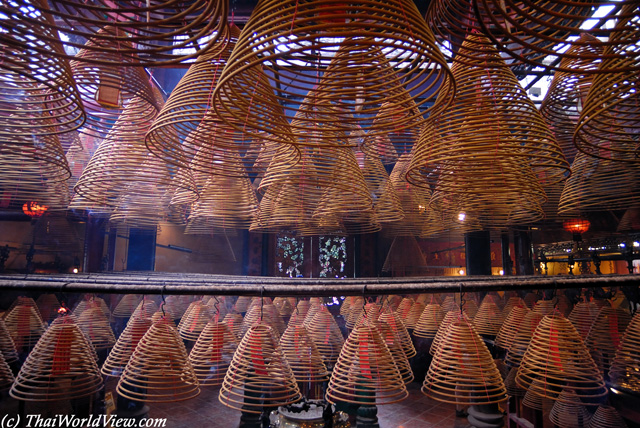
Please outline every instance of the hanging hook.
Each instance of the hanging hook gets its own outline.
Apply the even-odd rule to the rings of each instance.
[[[260,297],[260,320],[262,323],[263,317],[263,312],[264,300],[263,296],[264,292],[264,286],[261,286]]]
[[[161,297],[162,301],[161,305],[162,315],[164,319],[166,315],[165,311],[165,307],[164,309],[166,303],[165,296],[166,284],[163,284],[161,291]]]
[[[464,298],[465,293],[463,290],[463,285],[464,284],[460,283],[460,293],[459,291],[460,297],[460,312],[461,316],[463,312],[463,307],[466,302],[466,301]]]
[[[363,286],[363,302],[362,307],[363,311],[363,315],[366,319],[367,316],[366,311],[366,305],[367,301],[366,290],[367,285],[365,283]]]
[[[553,304],[553,307],[554,311],[557,310],[559,299],[557,294],[558,288],[557,280],[555,280],[553,281],[554,287],[551,300],[552,300]]]

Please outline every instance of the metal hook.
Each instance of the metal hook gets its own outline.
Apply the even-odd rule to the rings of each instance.
[[[166,315],[164,305],[165,307],[166,302],[165,297],[166,284],[163,284],[161,291],[161,297],[162,301],[161,308],[163,317],[164,319]]]
[[[260,320],[262,323],[263,317],[263,312],[264,300],[263,296],[264,292],[264,286],[261,286],[260,297]]]
[[[459,291],[460,297],[460,312],[462,315],[463,311],[463,307],[466,302],[466,301],[464,298],[465,293],[463,290],[463,285],[464,284],[460,283],[460,293]]]

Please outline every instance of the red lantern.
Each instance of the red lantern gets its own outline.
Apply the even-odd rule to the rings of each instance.
[[[570,219],[563,222],[563,229],[574,234],[580,234],[584,233],[588,231],[590,226],[590,222],[585,219]]]
[[[48,210],[48,206],[42,205],[36,202],[32,201],[31,202],[27,202],[23,205],[22,209],[25,214],[31,217],[40,217]]]

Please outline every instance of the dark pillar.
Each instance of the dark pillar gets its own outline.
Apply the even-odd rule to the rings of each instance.
[[[508,233],[501,233],[501,244],[502,264],[504,275],[512,275],[513,262],[512,261],[510,251],[510,241]]]
[[[465,234],[466,269],[467,275],[491,275],[491,264],[490,231],[474,231]]]
[[[514,230],[514,242],[516,262],[516,275],[534,275],[533,256],[531,237],[530,232],[527,230]]]
[[[107,265],[106,267],[107,271],[113,271],[115,266],[115,258],[117,238],[117,228],[111,228],[108,235],[107,252]]]
[[[106,218],[98,218],[89,216],[86,223],[85,236],[83,272],[99,272],[102,268],[102,263],[104,240],[104,230],[107,220]]]

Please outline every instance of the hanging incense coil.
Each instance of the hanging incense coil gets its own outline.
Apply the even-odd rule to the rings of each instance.
[[[252,299],[248,296],[239,296],[236,301],[234,305],[234,308],[236,312],[241,313],[246,312]]]
[[[550,411],[554,403],[553,397],[542,396],[533,392],[539,389],[544,387],[544,380],[540,379],[535,379],[532,384],[532,387],[526,390],[526,392],[523,398],[522,404],[526,407],[544,412]],[[516,384],[519,386],[516,378]],[[516,368],[512,369],[517,372]],[[552,391],[551,394],[555,394]]]
[[[159,402],[170,402],[181,401],[196,397],[200,392],[199,383],[181,338],[170,320],[163,318],[154,323],[139,341],[120,378],[116,389],[119,395],[134,401]]]
[[[550,421],[559,427],[574,428],[583,428],[589,426],[591,418],[591,414],[583,404],[574,391],[569,388],[562,389],[558,400],[553,405],[549,417]]]
[[[57,318],[58,314],[58,310],[61,306],[55,294],[42,294],[36,299],[36,304],[42,317],[43,321],[50,322]]]
[[[9,393],[13,398],[23,401],[49,401],[68,400],[91,396],[103,387],[102,378],[95,359],[95,353],[78,326],[70,317],[63,317],[56,320],[43,335],[29,355],[21,368]]]
[[[544,317],[538,325],[518,369],[517,382],[522,388],[527,388],[531,393],[556,400],[564,401],[562,397],[557,395],[567,384],[571,387],[579,398],[590,400],[605,396],[607,392],[602,376],[582,341],[579,334],[570,321],[559,314],[552,314]],[[541,380],[543,384],[537,386],[533,384],[533,380]]]
[[[491,296],[487,295],[489,299],[485,299],[481,304],[473,320],[474,327],[477,333],[481,335],[491,336],[495,337],[498,333],[504,321],[502,316],[502,312]]]
[[[332,315],[324,306],[320,306],[320,308],[306,327],[319,352],[327,366],[333,366],[337,360],[344,343],[344,339],[341,332]]]
[[[366,154],[361,164],[360,164],[365,181],[370,192],[373,196],[374,209],[377,221],[381,223],[391,223],[401,221],[404,217],[399,197],[391,182],[388,174],[378,156]]]
[[[7,364],[12,364],[18,360],[18,353],[15,345],[11,335],[3,319],[0,316],[0,352]]]
[[[297,382],[326,382],[329,378],[329,373],[316,346],[305,327],[301,325],[289,325],[281,337],[279,344]]]
[[[483,341],[477,333],[469,319],[463,316],[459,316],[446,327],[446,332],[442,341],[435,353],[422,387],[422,392],[429,397],[438,401],[457,404],[479,405],[502,402],[507,399],[504,383],[492,357]]]
[[[428,304],[423,311],[414,328],[413,333],[414,336],[427,339],[433,339],[445,315],[439,304]]]
[[[636,313],[627,327],[609,371],[609,376],[613,385],[616,385],[636,392],[640,391],[640,358],[638,355],[637,350],[640,345],[640,313]]]
[[[0,76],[3,83],[0,89],[0,134],[4,145],[13,140],[24,138],[29,141],[35,136],[51,135],[71,131],[80,127],[86,118],[68,61],[59,57],[65,53],[52,17],[49,12],[45,2],[35,1],[6,3],[0,6],[0,13],[11,21],[11,31],[4,32],[0,44],[2,58],[11,58],[0,65]]]
[[[252,326],[263,323],[272,327],[274,333],[278,337],[285,331],[285,324],[277,310],[272,303],[261,305],[253,305],[244,316],[241,333],[243,336]]]
[[[418,302],[414,302],[406,317],[403,321],[405,324],[407,329],[414,329],[419,319],[426,307],[426,305]]]
[[[181,338],[188,341],[197,341],[201,333],[209,323],[214,315],[212,306],[207,305],[204,301],[200,300],[190,304],[180,321],[177,329]]]
[[[48,29],[65,35],[65,44],[72,50],[85,48],[95,51],[96,55],[85,60],[98,64],[114,64],[136,66],[153,66],[175,64],[196,56],[201,52],[220,48],[220,44],[224,45],[224,39],[228,7],[227,3],[218,1],[210,2],[200,1],[193,3],[178,1],[166,2],[152,1],[144,5],[131,1],[122,4],[116,9],[110,2],[102,1],[89,5],[79,2],[66,2],[57,0],[50,3],[50,7],[40,6],[56,19],[47,25]],[[107,54],[116,49],[120,55],[115,58]],[[93,44],[88,48],[84,41],[91,39]],[[64,57],[68,56],[62,51],[55,54]]]
[[[408,397],[408,393],[392,356],[378,330],[372,326],[358,326],[350,334],[342,350],[334,368],[328,386],[326,398],[331,404],[338,401],[356,403],[363,405],[378,405],[396,403]]]
[[[295,302],[293,305],[287,298],[283,297],[275,297],[273,300],[274,307],[275,305],[278,310],[279,314],[284,317],[289,316],[294,312]]]
[[[389,330],[388,334],[381,330],[381,332],[387,343],[388,335],[389,333],[393,335],[395,341],[397,341],[404,353],[407,359],[414,357],[417,353],[406,327],[402,321],[397,315],[396,313],[389,310],[385,310],[378,316],[378,322],[387,324],[389,326]]]
[[[400,318],[402,320],[406,319],[415,301],[414,299],[409,297],[405,297],[400,303],[397,308],[396,311],[397,314]]]
[[[524,397],[526,393],[526,390],[522,388],[517,385],[516,380],[517,369],[512,368],[504,381],[508,397]]]
[[[391,354],[392,358],[396,365],[402,379],[406,386],[414,380],[414,375],[407,356],[403,348],[398,336],[386,322],[379,322],[374,326],[378,331]]]
[[[554,300],[538,300],[539,301],[536,301],[534,307],[533,305],[532,311],[540,314],[544,316],[551,314],[554,310],[555,304]]]
[[[613,407],[606,405],[600,405],[598,407],[593,415],[589,424],[589,428],[626,428],[627,424],[618,412]]]
[[[485,19],[477,18],[483,33],[488,35],[492,42],[501,46],[501,50],[519,62],[524,62],[547,70],[576,71],[566,64],[546,60],[549,55],[562,58],[580,58],[579,53],[559,48],[569,46],[584,46],[588,48],[593,41],[574,40],[569,36],[580,33],[583,24],[588,24],[596,5],[592,2],[574,3],[566,1],[550,3],[542,1],[531,2],[511,1],[503,3],[493,0],[483,0],[473,5],[476,15]],[[616,21],[616,26],[605,25],[606,18],[599,23],[594,22],[598,27],[598,35],[609,41],[599,42],[608,46],[601,58],[606,62],[612,62],[601,68],[600,73],[607,73],[637,70],[638,67],[620,65],[619,62],[625,58],[624,52],[629,49],[633,55],[633,49],[639,38],[637,23],[634,19],[637,15],[637,4],[633,1],[618,3],[610,2],[598,3],[597,6],[611,8],[608,17]],[[599,59],[592,54],[591,58]]]
[[[146,318],[151,318],[152,315],[158,311],[158,306],[155,301],[147,296],[145,296],[138,304],[136,308],[133,312],[131,316],[140,316]]]
[[[507,351],[505,359],[506,364],[514,368],[519,366],[532,338],[535,330],[542,319],[543,315],[529,310],[524,317]]]
[[[42,315],[39,309],[37,304],[33,298],[24,296],[19,296],[12,302],[11,306],[6,310],[7,314],[11,313],[13,309],[19,306],[26,306],[34,308],[36,314],[42,321]]]
[[[192,365],[201,386],[216,386],[221,385],[227,370],[230,364],[238,344],[235,336],[227,324],[210,321],[203,330],[189,354],[189,360]]]
[[[494,345],[509,350],[516,336],[522,326],[522,323],[525,317],[530,311],[528,308],[521,306],[513,306],[497,334],[495,340]]]
[[[122,298],[118,303],[113,311],[113,316],[119,318],[127,318],[131,316],[136,308],[140,302],[141,296],[133,294],[125,294]]]
[[[578,332],[583,340],[585,340],[597,315],[598,315],[599,309],[593,302],[580,302],[575,305],[567,319],[571,322]]]
[[[229,313],[224,318],[222,322],[227,325],[238,340],[239,340],[243,337],[242,330],[243,318],[241,314],[237,314]]]
[[[278,344],[270,326],[259,324],[251,327],[247,332],[238,346],[219,392],[219,401],[225,406],[251,413],[262,413],[263,408],[283,406],[299,401],[302,397],[293,373]]]
[[[93,307],[99,308],[108,320],[111,316],[111,312],[104,299],[88,294],[75,306],[72,312],[74,316],[78,317],[87,309]]]
[[[152,325],[151,319],[137,316],[131,318],[115,344],[101,368],[101,373],[106,376],[120,376],[134,351],[138,343]]]
[[[358,314],[356,319],[351,328],[361,325],[377,325],[379,315],[382,309],[381,305],[374,303],[367,303],[363,308],[363,310]]]
[[[93,347],[97,350],[108,349],[113,347],[116,342],[115,336],[107,318],[99,307],[91,307],[84,311],[77,319],[77,324],[89,340]]]
[[[604,306],[606,307],[601,308],[597,316],[594,320],[587,336],[585,340],[585,344],[589,350],[592,357],[600,369],[603,375],[608,374],[613,359],[620,344],[624,333],[631,320],[631,315],[622,310]]]
[[[0,391],[4,391],[10,388],[14,382],[15,378],[11,369],[5,359],[2,353],[0,353]]]
[[[448,326],[453,322],[459,318],[470,319],[470,318],[466,312],[462,312],[458,309],[457,311],[451,311],[446,313],[442,321],[439,326],[435,336],[430,347],[429,352],[433,357],[437,352],[438,348],[440,345],[447,331]]]
[[[215,90],[213,97],[217,113],[226,121],[226,114],[244,121],[247,134],[253,137],[263,130],[272,130],[275,134],[286,122],[286,111],[275,111],[279,103],[315,89],[319,93],[313,105],[332,105],[333,111],[326,110],[320,122],[304,121],[293,128],[295,134],[301,135],[320,126],[335,131],[349,133],[357,124],[367,129],[370,136],[388,132],[387,120],[397,117],[396,129],[404,129],[414,125],[413,120],[420,119],[418,107],[434,97],[425,90],[420,91],[423,98],[412,92],[409,98],[394,69],[407,66],[420,71],[413,75],[413,83],[419,87],[423,81],[431,88],[439,87],[449,95],[440,99],[446,105],[453,94],[453,87],[442,82],[451,78],[443,57],[435,45],[433,37],[413,3],[403,0],[395,0],[390,4],[372,1],[365,10],[359,3],[345,3],[338,6],[330,2],[316,0],[300,8],[293,2],[284,3],[263,2],[258,5],[242,33]],[[262,68],[276,81],[283,79],[291,83],[286,87],[279,87],[277,97],[271,89],[247,85],[246,75],[249,70]],[[379,124],[372,120],[386,101],[395,107],[378,118]],[[309,79],[309,71],[316,70],[317,65],[326,70],[319,79]],[[385,54],[385,49],[392,49],[393,67]],[[277,47],[283,37],[288,41],[284,50]],[[297,65],[283,73],[282,64]],[[304,102],[292,109],[306,109]],[[404,13],[389,14],[390,8]],[[347,112],[359,113],[357,118]],[[404,47],[411,45],[410,54]]]
[[[308,330],[310,326],[313,319],[318,312],[323,309],[324,305],[318,302],[313,301],[309,301],[310,305],[305,317],[303,324]],[[359,307],[354,307],[355,311],[361,309],[364,304],[364,299]],[[349,315],[351,317],[351,311]]]
[[[16,349],[19,351],[33,347],[45,332],[45,325],[38,314],[36,306],[18,305],[13,308],[4,318],[6,327],[14,342]]]

